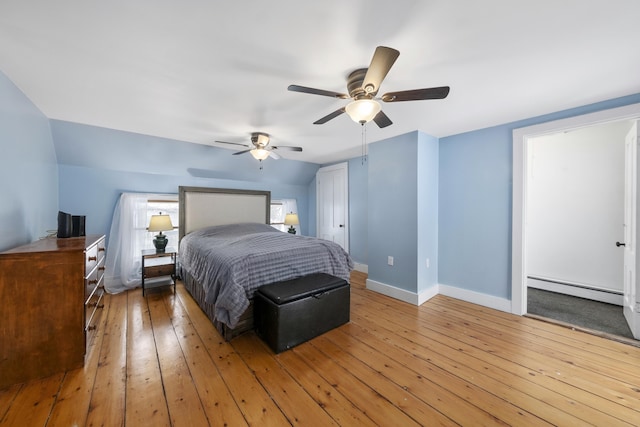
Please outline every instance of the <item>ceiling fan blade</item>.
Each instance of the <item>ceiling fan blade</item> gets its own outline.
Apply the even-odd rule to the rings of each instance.
[[[246,149],[248,150],[237,151],[239,152],[234,152],[233,155],[237,155],[246,153],[251,151],[253,149]]]
[[[292,146],[271,146],[272,149],[286,150],[291,151],[295,151],[299,152],[303,151],[302,147]]]
[[[450,90],[450,86],[442,86],[444,87],[439,87],[420,89],[386,93],[380,98],[385,102],[413,101],[414,100],[443,99],[447,97]]]
[[[295,85],[289,85],[287,90],[291,91],[305,93],[325,96],[342,99],[346,99],[350,97],[345,94],[336,92],[318,89],[301,86]]]
[[[281,158],[281,156],[280,156],[276,153],[274,151],[270,151],[269,156],[274,159],[276,160]]]
[[[377,93],[382,82],[395,62],[399,55],[399,51],[385,46],[378,46],[376,49],[362,84],[363,89],[368,93],[375,95]]]
[[[393,123],[389,118],[383,111],[379,111],[373,119],[373,120],[377,125],[379,128],[383,128],[388,126],[392,124]]]
[[[345,108],[343,107],[329,114],[314,122],[313,124],[323,124],[332,119],[344,113],[345,112]]]
[[[236,145],[246,147],[250,147],[249,145],[245,144],[229,142],[224,141],[220,141],[216,140],[215,143],[220,143],[225,144]]]

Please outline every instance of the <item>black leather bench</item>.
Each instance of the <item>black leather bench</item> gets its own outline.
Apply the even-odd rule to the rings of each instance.
[[[350,301],[350,286],[347,281],[324,273],[318,273],[290,280],[264,285],[257,290],[254,296],[254,319],[256,332],[272,349],[275,353],[279,353],[311,339],[349,321]]]

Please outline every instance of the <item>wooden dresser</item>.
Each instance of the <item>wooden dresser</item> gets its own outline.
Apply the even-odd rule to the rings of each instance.
[[[45,377],[55,373],[83,366],[86,350],[96,332],[103,306],[102,300],[104,289],[105,235],[90,235],[63,239],[47,238],[0,253],[0,390],[12,384]]]

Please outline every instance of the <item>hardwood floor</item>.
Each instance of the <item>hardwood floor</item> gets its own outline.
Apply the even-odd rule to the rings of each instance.
[[[85,367],[0,391],[0,426],[174,426],[391,425],[395,426],[438,425],[596,425],[601,426],[640,425],[640,349],[580,332],[528,318],[507,314],[439,295],[418,308],[366,290],[362,273],[353,273],[351,322],[282,354],[275,355],[251,332],[226,343],[179,283],[175,297],[170,287],[151,292],[143,299],[140,289],[107,297],[100,330],[87,355]]]

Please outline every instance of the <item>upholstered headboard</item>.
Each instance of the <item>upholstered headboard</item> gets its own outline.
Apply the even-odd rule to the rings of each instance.
[[[270,224],[270,191],[261,191],[179,186],[179,238],[195,230],[210,226],[250,222]]]

